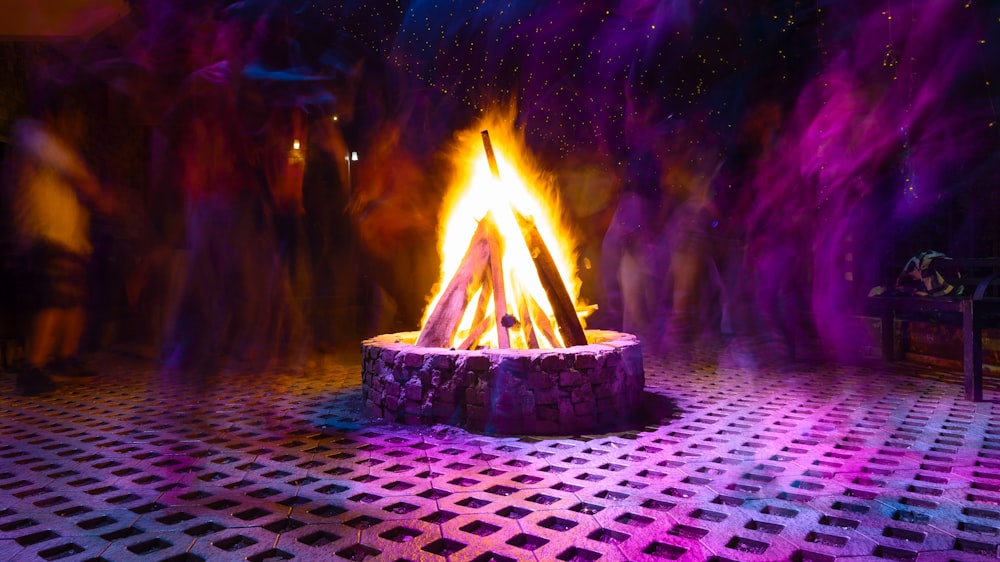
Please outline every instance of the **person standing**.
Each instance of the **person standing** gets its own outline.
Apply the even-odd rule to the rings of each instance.
[[[85,307],[87,270],[93,250],[90,231],[91,211],[110,212],[114,200],[103,192],[101,185],[76,148],[83,139],[83,112],[62,99],[51,99],[38,113],[37,118],[25,117],[16,122],[12,131],[13,156],[15,164],[13,216],[18,245],[26,260],[32,287],[31,320],[28,329],[25,364],[18,374],[16,386],[20,393],[31,396],[49,392],[57,387],[51,375],[84,376],[92,374],[82,363],[78,355],[85,324]]]

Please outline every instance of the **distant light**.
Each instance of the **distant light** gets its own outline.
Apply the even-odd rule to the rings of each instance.
[[[293,150],[299,150],[300,148],[300,142],[298,139],[294,139],[293,141],[293,145],[292,146]]]
[[[337,115],[333,115],[331,119],[331,120],[335,122],[339,120],[339,116]]]

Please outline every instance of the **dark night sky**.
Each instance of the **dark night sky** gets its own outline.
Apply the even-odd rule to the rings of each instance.
[[[517,99],[521,118],[538,142],[562,152],[605,143],[613,150],[622,149],[625,116],[643,113],[658,121],[694,116],[711,121],[711,127],[723,134],[736,128],[752,105],[768,98],[791,105],[807,82],[845,57],[866,80],[925,80],[922,60],[908,61],[900,50],[911,34],[931,32],[914,24],[931,12],[927,2],[808,2],[787,0],[774,2],[616,1],[491,2],[480,0],[417,0],[406,3],[312,2],[304,11],[321,14],[315,19],[342,30],[413,79],[476,110],[499,100]],[[972,2],[951,12],[931,40],[951,43],[996,39],[998,9],[985,2]],[[986,44],[975,55],[985,60],[967,61],[969,74],[956,87],[982,89],[968,92],[993,120],[996,109],[988,107],[997,95],[986,82],[996,61]],[[914,100],[902,98],[895,101],[903,106]]]
[[[665,2],[556,2],[416,1],[404,4],[313,3],[312,7],[375,53],[425,85],[474,109],[486,108],[493,102],[517,98],[521,118],[538,141],[562,153],[599,144],[621,150],[626,113],[652,112],[657,120],[696,114],[724,129],[735,125],[749,104],[765,96],[788,96],[821,64],[821,47],[835,38],[824,38],[821,8],[803,8],[800,2],[724,3]]]

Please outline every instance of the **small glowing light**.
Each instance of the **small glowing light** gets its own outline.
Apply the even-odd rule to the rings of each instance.
[[[293,150],[299,150],[300,148],[300,142],[298,139],[294,139],[293,142],[292,146]]]
[[[331,118],[332,121],[336,122],[339,120],[339,116],[337,115],[333,115]]]

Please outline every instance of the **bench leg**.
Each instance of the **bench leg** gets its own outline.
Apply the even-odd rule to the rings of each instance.
[[[889,310],[881,314],[881,347],[883,359],[887,361],[894,361],[896,358],[894,347],[895,333],[894,335],[895,323],[893,311]]]
[[[963,370],[965,399],[972,401],[983,401],[982,342],[982,329],[975,315],[975,301],[970,299],[962,302],[963,332]]]

